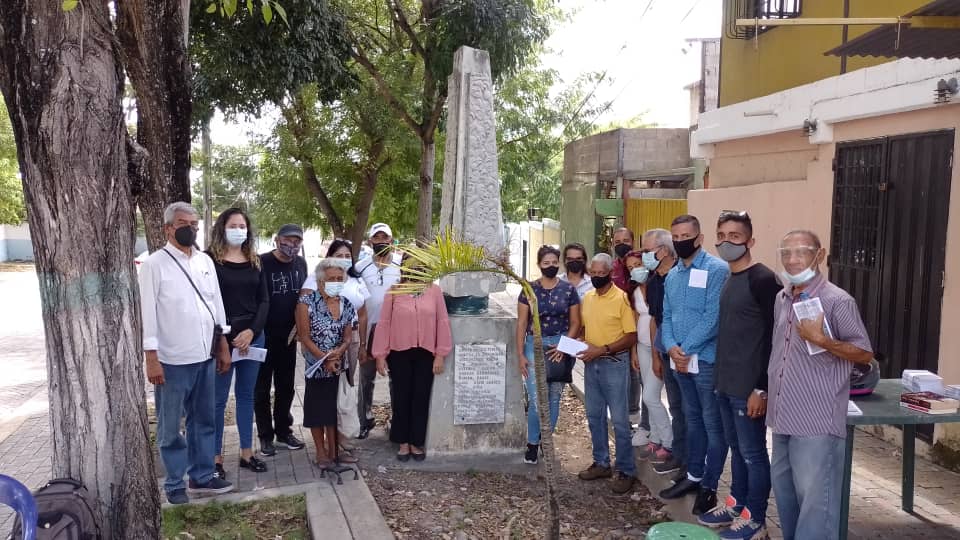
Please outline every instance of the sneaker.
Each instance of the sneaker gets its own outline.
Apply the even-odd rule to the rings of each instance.
[[[745,518],[741,515],[734,522],[729,529],[720,532],[719,537],[724,540],[769,540],[769,534],[764,524],[758,523],[749,518]]]
[[[216,463],[215,466],[214,477],[222,480],[226,480],[226,473],[223,467],[222,463]]]
[[[649,431],[642,429],[637,429],[632,438],[632,446],[636,447],[640,447],[645,446],[649,443]]]
[[[265,456],[275,456],[277,452],[272,440],[268,439],[260,439],[260,453]]]
[[[615,478],[611,483],[611,489],[616,494],[623,494],[631,491],[636,480],[635,477],[627,475],[618,471]]]
[[[578,477],[582,480],[589,481],[604,478],[608,478],[612,477],[612,471],[610,467],[606,466],[602,466],[594,462],[589,468],[578,473]]]
[[[291,433],[283,437],[277,437],[277,442],[280,446],[284,446],[290,450],[299,450],[304,448],[305,444],[301,441]]]
[[[654,471],[658,474],[663,475],[669,474],[681,470],[681,463],[676,457],[671,454],[667,460],[661,463],[655,463],[653,466]],[[684,470],[684,478],[687,476]]]
[[[532,444],[528,443],[526,452],[524,458],[524,463],[534,465],[538,463],[539,445],[537,444]]]
[[[645,460],[649,459],[652,456],[661,448],[657,443],[650,442],[635,453],[638,459]]]
[[[189,503],[189,498],[187,494],[185,489],[178,489],[167,493],[166,494],[167,499],[170,504],[174,505],[178,505],[185,504]]]
[[[661,464],[673,459],[673,455],[671,451],[665,448],[661,447],[648,459],[653,464]]]
[[[743,509],[743,505],[738,505],[736,500],[732,495],[728,495],[726,499],[718,504],[710,510],[698,516],[698,522],[702,525],[713,528],[728,527],[733,524],[734,520],[739,517]]]
[[[210,478],[212,479],[205,484],[198,484],[192,479],[189,481],[187,491],[192,494],[210,495],[227,493],[233,490],[234,486],[229,482],[216,478]]]
[[[691,511],[692,514],[698,516],[706,513],[711,509],[717,507],[717,495],[715,490],[701,487]]]

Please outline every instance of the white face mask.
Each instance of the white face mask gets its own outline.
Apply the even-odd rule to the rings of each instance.
[[[332,262],[341,268],[345,271],[353,266],[351,259],[347,258],[331,257]]]
[[[247,229],[245,228],[229,228],[231,229],[226,229],[225,236],[227,243],[233,246],[240,246],[245,242],[248,236]]]
[[[794,286],[801,286],[808,282],[815,277],[816,273],[812,268],[806,268],[806,269],[797,274],[791,274],[785,270],[780,273],[784,281]]]
[[[340,295],[342,291],[344,283],[340,282],[324,282],[324,290],[327,295],[331,297],[336,297]]]

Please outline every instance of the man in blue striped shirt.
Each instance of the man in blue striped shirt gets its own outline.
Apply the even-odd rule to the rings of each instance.
[[[726,262],[708,253],[702,248],[703,240],[699,220],[692,215],[680,215],[670,224],[674,246],[680,261],[666,277],[662,331],[662,344],[668,351],[671,366],[681,389],[683,410],[687,425],[687,477],[659,493],[665,499],[678,498],[697,491],[697,497],[691,513],[699,515],[713,508],[717,502],[716,492],[727,454],[721,418],[715,393],[714,374],[720,298],[723,286],[730,272]]]

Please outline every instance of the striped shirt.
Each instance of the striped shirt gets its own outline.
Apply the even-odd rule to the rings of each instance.
[[[826,320],[836,340],[872,352],[872,348],[855,300],[845,291],[828,281],[823,275],[819,273],[802,292],[795,295],[789,287],[778,294],[774,314],[775,320],[771,355],[768,370],[768,393],[767,424],[775,434],[802,436],[833,435],[844,439],[850,378],[853,363],[826,352],[815,355],[808,354],[806,343],[797,333],[797,322],[792,307],[794,302],[820,297]]]

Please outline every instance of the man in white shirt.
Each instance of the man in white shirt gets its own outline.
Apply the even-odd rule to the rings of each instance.
[[[155,385],[155,401],[158,424],[157,441],[166,472],[164,490],[171,505],[189,503],[188,494],[218,494],[232,491],[232,484],[214,476],[215,394],[214,390],[215,370],[222,372],[229,368],[230,360],[226,339],[222,335],[214,342],[215,327],[220,326],[224,335],[229,331],[213,260],[194,246],[199,223],[197,211],[187,203],[175,202],[164,210],[164,231],[169,242],[142,262],[139,279],[146,371],[149,382]],[[180,434],[180,421],[186,415],[186,439]],[[183,482],[184,473],[190,477],[187,485]]]
[[[376,223],[371,228],[368,236],[374,255],[357,263],[355,269],[366,285],[369,295],[364,304],[367,314],[368,328],[368,349],[372,342],[373,335],[387,291],[400,280],[401,274],[400,268],[401,254],[393,250],[392,229],[386,223]],[[368,351],[367,357],[361,357],[359,394],[358,399],[358,414],[361,424],[361,431],[357,438],[363,439],[367,437],[374,426],[374,420],[372,412],[372,404],[376,371],[376,363]]]

